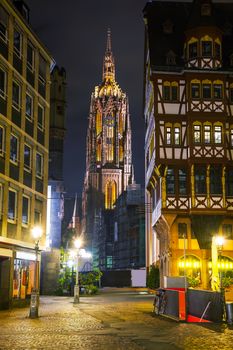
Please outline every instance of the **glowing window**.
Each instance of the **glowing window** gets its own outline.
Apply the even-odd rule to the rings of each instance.
[[[194,125],[193,129],[194,143],[201,143],[201,126],[199,125]]]
[[[175,145],[179,145],[180,143],[180,129],[179,127],[175,127],[174,130],[174,143]]]
[[[171,127],[166,127],[166,143],[167,145],[171,145],[172,141],[171,140]]]
[[[211,140],[211,126],[209,125],[205,125],[204,128],[204,143],[206,144],[210,144]]]
[[[108,209],[113,209],[114,204],[116,200],[116,185],[115,181],[110,181],[106,184],[105,189],[105,208]]]
[[[223,143],[222,142],[222,127],[220,126],[214,126],[214,143],[219,144]]]

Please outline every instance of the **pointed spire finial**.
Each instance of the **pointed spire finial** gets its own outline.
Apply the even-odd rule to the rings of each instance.
[[[111,30],[112,29],[108,28],[107,35],[107,41],[106,52],[111,52]]]

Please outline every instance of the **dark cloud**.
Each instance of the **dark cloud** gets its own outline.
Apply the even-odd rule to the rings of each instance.
[[[144,32],[144,27],[142,15],[142,10],[146,2],[145,0],[107,0],[91,1],[69,0],[65,2],[54,0],[27,0],[30,10],[30,21],[34,30],[48,48],[59,66],[64,66],[67,72],[67,131],[65,145],[64,175],[67,191],[81,193],[85,168],[85,161],[86,133],[91,91],[101,82],[103,56],[105,51],[107,27],[110,27],[112,32],[112,43],[116,64],[116,78],[122,89],[128,94],[130,105],[130,112],[132,121],[133,143],[133,155],[136,179],[140,183],[144,183],[144,127],[142,105],[142,100]]]

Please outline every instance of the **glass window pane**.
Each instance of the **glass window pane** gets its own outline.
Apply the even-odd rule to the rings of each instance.
[[[22,208],[22,223],[24,224],[28,224],[29,220],[29,198],[24,196],[23,195]]]
[[[214,88],[213,86],[214,92],[214,98],[217,99],[222,99],[222,84],[214,84]]]
[[[172,101],[177,101],[178,99],[178,87],[177,86],[173,86],[171,87]]]
[[[18,30],[14,29],[14,50],[20,57],[21,53],[21,34]]]
[[[32,70],[34,67],[34,52],[33,48],[29,43],[27,46],[27,66]]]
[[[221,46],[217,43],[215,43],[215,57],[218,59],[220,59],[221,55]]]
[[[202,44],[202,56],[204,57],[208,57],[212,56],[212,42],[210,41],[203,41]]]
[[[189,44],[189,58],[193,58],[197,57],[197,42]]]
[[[211,128],[208,124],[207,127],[205,124],[204,129],[204,142],[205,144],[209,144],[211,141]]]
[[[180,128],[179,127],[175,127],[174,132],[174,141],[175,145],[179,145],[180,143]]]
[[[3,127],[0,126],[0,154],[3,154],[4,148],[4,131]]]
[[[178,223],[178,238],[181,239],[187,238],[187,224],[185,223]]]
[[[166,129],[166,144],[169,145],[171,144],[171,129],[172,128],[168,127]]]
[[[13,90],[12,95],[13,93],[12,98],[12,100],[14,107],[19,108],[20,104],[20,88],[18,84],[14,82],[13,83]]]
[[[163,94],[164,100],[168,101],[166,100],[170,100],[170,86],[164,86],[163,88],[163,92],[164,96]]]
[[[174,169],[170,168],[168,168],[167,172],[166,183],[167,189],[166,187],[167,191],[167,194],[175,194],[175,182]]]
[[[195,190],[196,194],[206,194],[206,168],[204,167],[195,167]]]
[[[186,195],[187,193],[187,177],[186,170],[184,169],[179,169],[179,194],[182,195]]]
[[[26,112],[27,118],[28,116],[31,120],[33,113],[33,101],[31,96],[27,94],[26,95]]]
[[[194,143],[200,143],[201,141],[201,126],[199,125],[194,125]]]
[[[42,177],[42,169],[43,165],[42,160],[42,155],[38,153],[36,155],[36,176],[41,177]]]
[[[203,84],[202,88],[203,92],[203,98],[206,99],[210,99],[211,97],[211,84]]]
[[[191,84],[191,92],[192,98],[200,98],[200,84]]]
[[[210,171],[210,194],[220,195],[222,192],[222,170],[220,166],[211,166]]]
[[[214,129],[214,142],[217,144],[221,144],[222,142],[222,130],[221,126],[215,126]]]
[[[15,136],[11,134],[10,143],[10,160],[14,162],[18,162],[18,138]]]
[[[24,167],[28,170],[32,169],[31,168],[31,148],[27,145],[25,143],[24,148]]]
[[[45,128],[44,127],[44,108],[42,106],[38,105],[38,127],[41,129]]]
[[[16,218],[16,192],[14,191],[9,190],[8,197],[8,219],[13,220],[17,219]]]

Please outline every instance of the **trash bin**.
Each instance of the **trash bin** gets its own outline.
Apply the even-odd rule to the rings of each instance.
[[[228,324],[233,324],[233,302],[226,302],[225,307],[226,305],[226,320]]]

